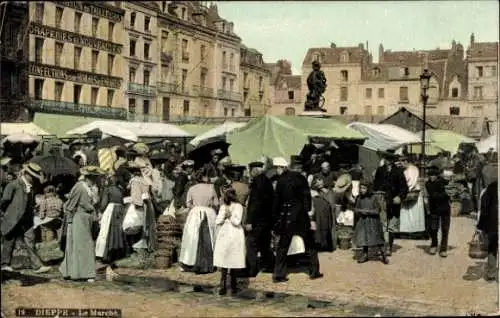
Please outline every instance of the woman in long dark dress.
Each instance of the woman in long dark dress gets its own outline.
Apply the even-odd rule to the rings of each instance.
[[[100,231],[96,243],[96,257],[101,259],[103,263],[108,264],[106,271],[106,275],[108,279],[115,275],[112,269],[115,261],[125,256],[126,252],[126,238],[122,227],[124,216],[123,194],[123,190],[117,183],[117,177],[111,176],[108,180],[108,184],[101,196],[100,211],[103,211],[100,225]]]
[[[358,218],[355,227],[355,231],[354,238],[356,246],[362,247],[362,254],[357,263],[363,263],[368,261],[368,252],[370,247],[375,247],[379,249],[381,255],[381,259],[384,264],[388,264],[388,260],[384,252],[384,246],[385,242],[382,224],[380,218],[380,214],[382,208],[373,192],[372,193],[371,185],[367,180],[360,181],[359,194],[356,200],[354,211]]]

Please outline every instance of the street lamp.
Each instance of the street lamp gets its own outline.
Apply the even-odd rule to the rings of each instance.
[[[427,102],[429,98],[428,93],[429,85],[432,74],[427,70],[429,69],[424,69],[423,73],[420,75],[421,97],[423,105],[423,119],[422,136],[421,157],[421,161],[422,177],[426,176],[425,175],[425,157],[426,135],[426,108]]]

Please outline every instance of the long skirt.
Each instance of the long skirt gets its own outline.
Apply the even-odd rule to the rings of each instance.
[[[406,201],[402,202],[400,216],[400,226],[399,231],[402,233],[417,233],[426,231],[425,222],[425,211],[423,195],[422,191],[421,191],[416,201]]]
[[[360,216],[356,223],[355,230],[353,240],[357,247],[368,247],[384,245],[385,242],[384,237],[384,232],[381,220],[379,215],[370,216]]]
[[[95,249],[91,229],[94,216],[85,212],[77,211],[73,216],[71,223],[68,223],[66,235],[65,257],[59,268],[60,271],[64,278],[67,278],[75,280],[82,279],[92,279],[96,277],[95,264]]]
[[[200,228],[204,219],[206,219],[210,241],[210,245],[213,250],[215,238],[215,224],[216,214],[214,210],[207,207],[197,206],[192,208],[188,214],[184,227],[183,232],[179,262],[187,266],[194,266],[197,262],[199,246],[200,246]],[[202,231],[202,237],[207,237],[203,245],[207,244],[208,237],[206,236],[206,232]]]
[[[124,208],[123,204],[109,203],[102,216],[100,230],[96,243],[96,257],[100,257],[104,262],[111,262],[125,256],[126,250],[126,238],[122,226],[124,215]]]
[[[192,269],[193,272],[201,274],[212,273],[214,270],[214,254],[212,242],[212,239],[210,235],[210,231],[208,223],[206,216],[200,224],[199,235],[196,262]]]

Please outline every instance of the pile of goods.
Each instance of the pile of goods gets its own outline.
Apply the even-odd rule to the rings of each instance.
[[[161,215],[157,222],[156,234],[158,243],[154,262],[155,267],[161,269],[166,269],[171,267],[174,259],[174,254],[180,250],[182,236],[183,226],[179,220],[171,216],[167,216]]]

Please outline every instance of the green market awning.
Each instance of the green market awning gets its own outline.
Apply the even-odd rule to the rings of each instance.
[[[426,142],[429,142],[436,146],[453,154],[457,152],[458,148],[461,143],[475,143],[475,140],[452,131],[446,130],[430,129],[426,131]],[[422,136],[422,132],[418,132],[417,135]]]
[[[291,155],[295,155],[299,154],[305,144],[307,144],[310,137],[330,138],[335,140],[350,140],[357,141],[366,139],[363,135],[357,131],[349,128],[343,122],[328,118],[314,118],[302,116],[268,116],[252,119],[245,127],[236,130],[228,134],[226,138],[231,145],[229,149],[229,153],[233,162],[240,164],[246,164],[259,159],[263,156],[272,157],[283,157],[288,159]]]
[[[48,131],[52,133],[58,137],[66,137],[65,133],[73,128],[81,126],[89,123],[96,120],[96,118],[90,117],[75,116],[69,115],[65,115],[42,113],[35,113],[34,119],[34,123],[43,129]]]

